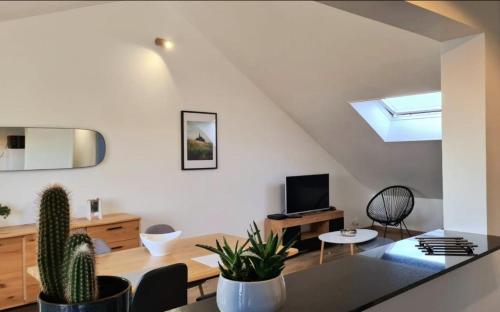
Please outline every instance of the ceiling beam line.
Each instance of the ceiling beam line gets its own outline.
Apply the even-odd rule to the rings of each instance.
[[[469,26],[444,16],[422,8],[407,1],[319,1],[320,3],[358,15],[409,31],[442,42],[479,33],[482,32]]]

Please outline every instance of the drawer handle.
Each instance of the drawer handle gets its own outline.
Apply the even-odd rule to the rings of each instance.
[[[0,283],[0,290],[2,288],[6,288],[6,284]]]
[[[123,246],[115,246],[110,248],[112,249],[110,250],[118,250],[123,248]]]
[[[123,228],[123,226],[115,226],[117,227],[112,227],[107,229],[107,231],[111,231],[118,230]]]

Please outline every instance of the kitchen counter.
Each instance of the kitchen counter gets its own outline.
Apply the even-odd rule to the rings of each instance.
[[[479,246],[474,249],[475,256],[427,256],[415,247],[419,242],[414,238],[409,238],[348,257],[327,263],[317,267],[285,276],[287,291],[287,302],[281,311],[301,312],[308,311],[360,311],[373,306],[409,290],[424,283],[481,258],[500,249],[500,237],[450,231],[436,230],[418,236],[447,237],[462,237]],[[218,311],[214,297],[207,300],[173,310],[177,312],[199,312]]]

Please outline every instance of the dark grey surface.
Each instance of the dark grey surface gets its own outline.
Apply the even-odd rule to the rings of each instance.
[[[500,237],[466,233],[437,230],[419,236],[427,236],[450,237],[458,236],[463,237],[477,244],[476,256],[427,256],[415,247],[417,240],[413,238],[403,240],[349,257],[327,263],[311,269],[291,274],[285,277],[287,292],[287,302],[281,311],[299,312],[313,311],[317,312],[326,311],[359,311],[382,302],[430,280],[500,249]],[[177,312],[199,312],[218,311],[215,299],[211,299],[173,310]]]
[[[174,228],[172,226],[165,224],[156,224],[147,228],[145,232],[147,234],[165,234],[175,232]]]

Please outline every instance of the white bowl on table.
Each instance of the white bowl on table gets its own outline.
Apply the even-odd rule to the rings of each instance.
[[[171,233],[159,234],[151,234],[141,233],[140,236],[142,242],[146,247],[152,256],[164,256],[170,253],[171,250],[175,243],[179,238],[183,231],[176,231]]]

